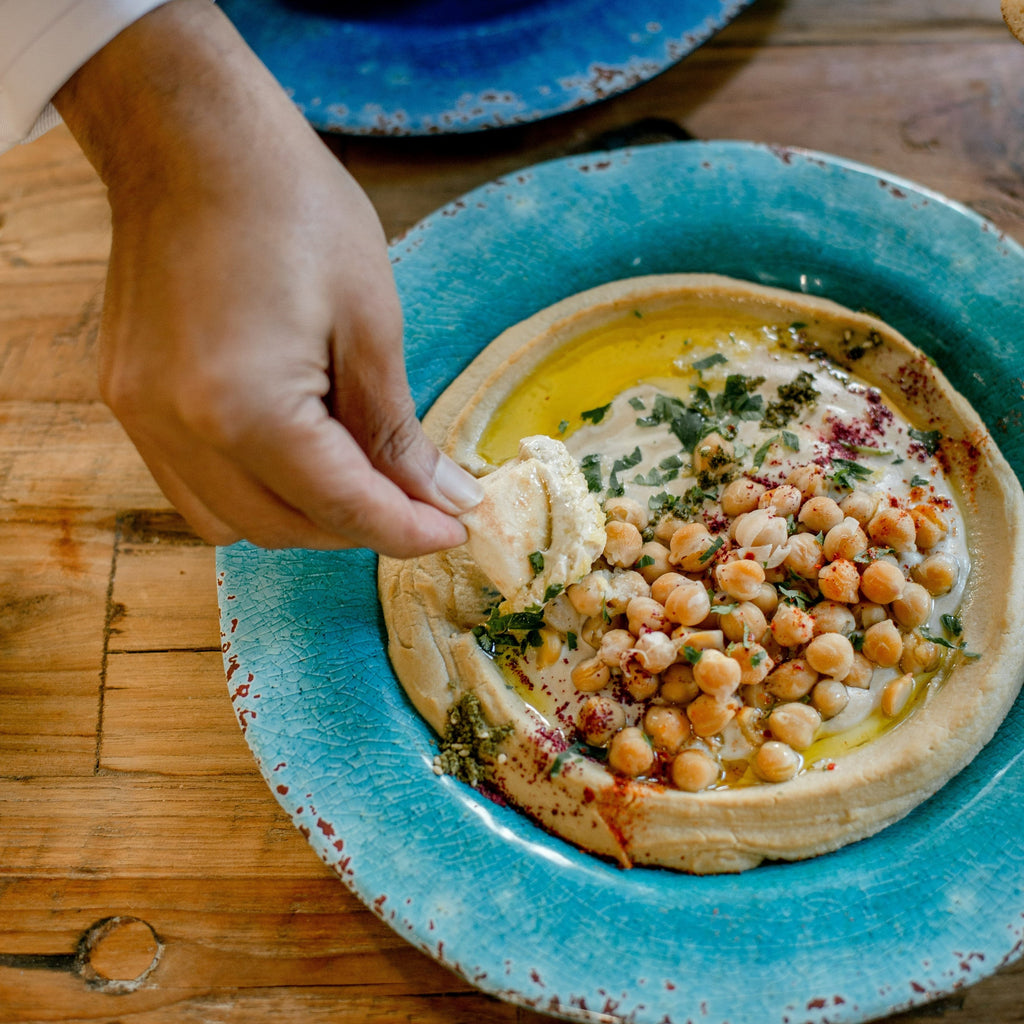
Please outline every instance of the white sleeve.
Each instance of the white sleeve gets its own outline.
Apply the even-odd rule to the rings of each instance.
[[[34,138],[60,121],[50,101],[63,84],[91,57],[130,24],[166,0],[0,0],[0,153],[17,142]]]

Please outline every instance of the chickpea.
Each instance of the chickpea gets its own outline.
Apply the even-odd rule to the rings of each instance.
[[[645,700],[655,695],[660,687],[660,677],[646,669],[641,662],[638,653],[635,649],[629,649],[620,656],[620,668],[622,679],[626,689],[635,700]]]
[[[800,533],[790,537],[788,544],[788,551],[784,560],[783,564],[799,577],[806,579],[816,579],[824,561],[822,546],[812,533]]]
[[[838,558],[821,569],[818,578],[818,586],[823,598],[845,604],[851,604],[857,601],[859,595],[860,577],[855,563],[844,558]]]
[[[919,550],[928,550],[944,539],[948,531],[948,524],[945,519],[935,506],[931,504],[921,504],[910,509],[910,514],[915,524],[915,543]]]
[[[905,673],[917,674],[923,672],[929,672],[937,667],[940,659],[939,645],[912,634],[904,638],[904,646],[899,665],[901,671]]]
[[[648,526],[650,518],[648,510],[638,502],[628,497],[621,496],[607,499],[604,504],[604,510],[609,521],[617,521],[629,523],[641,531]]]
[[[868,549],[868,538],[861,526],[854,518],[847,516],[843,521],[830,529],[825,536],[823,544],[823,553],[830,562],[839,559],[852,560]]]
[[[753,685],[762,682],[774,666],[774,662],[764,647],[757,643],[753,643],[748,646],[740,643],[733,643],[728,650],[728,655],[740,665],[740,682],[741,686]]]
[[[654,750],[649,739],[639,727],[627,726],[613,736],[608,747],[608,765],[615,771],[627,776],[635,778],[648,772],[654,764],[655,756]]]
[[[772,635],[777,643],[784,647],[797,647],[810,641],[813,635],[814,622],[811,616],[805,611],[792,604],[781,604],[775,612],[770,625]]]
[[[727,640],[736,642],[747,641],[760,642],[765,636],[769,628],[768,621],[764,615],[756,605],[751,602],[742,602],[728,614],[721,616],[720,622],[723,634]]]
[[[721,768],[712,756],[699,748],[693,747],[682,751],[673,759],[670,769],[671,782],[676,788],[686,792],[699,792],[712,786],[720,779]]]
[[[810,610],[810,614],[814,622],[814,636],[826,633],[838,633],[847,636],[856,629],[856,622],[855,615],[848,606],[832,601],[827,600],[816,603]]]
[[[800,508],[803,499],[800,491],[797,487],[787,484],[783,484],[765,491],[758,500],[758,507],[762,509],[772,509],[776,515],[783,517],[796,514]]]
[[[740,547],[760,547],[765,545],[774,548],[786,543],[788,536],[788,526],[785,517],[776,514],[773,509],[759,508],[751,512],[742,514],[733,520],[730,533]]]
[[[693,472],[697,475],[706,474],[715,477],[720,477],[734,460],[734,445],[716,432],[711,432],[698,442],[693,451]]]
[[[709,615],[711,608],[711,601],[707,591],[702,583],[684,578],[684,581],[671,590],[666,598],[665,611],[666,618],[671,622],[686,626],[695,626],[703,622]]]
[[[854,490],[839,502],[840,507],[846,517],[854,518],[861,527],[866,526],[877,510],[879,499],[879,495],[875,492],[871,492],[864,490]]]
[[[625,608],[630,632],[637,636],[646,631],[661,631],[669,625],[665,607],[650,597],[633,597]]]
[[[932,597],[922,585],[914,582],[907,582],[902,595],[891,603],[891,610],[894,617],[899,624],[906,629],[912,629],[924,625],[928,620],[932,612],[933,602]]]
[[[633,570],[617,571],[611,576],[605,602],[605,608],[612,616],[625,613],[629,602],[635,597],[650,597],[650,588],[646,581],[640,573]]]
[[[865,569],[861,577],[860,590],[866,600],[882,605],[896,601],[904,592],[907,582],[900,568],[887,560],[880,559],[871,562]]]
[[[743,703],[748,707],[760,712],[764,712],[770,709],[776,702],[775,697],[769,693],[764,683],[741,686],[741,694]]]
[[[869,689],[874,671],[874,666],[862,653],[856,652],[854,658],[854,666],[843,680],[844,685],[862,689]]]
[[[600,571],[595,571],[586,575],[578,583],[572,584],[567,588],[567,596],[573,608],[582,615],[591,616],[600,614],[604,608],[610,589],[609,573]]]
[[[577,721],[577,727],[585,742],[592,746],[605,746],[618,731],[625,725],[625,711],[621,704],[607,696],[590,696],[581,705]]]
[[[880,546],[887,546],[899,551],[909,550],[915,546],[916,530],[913,519],[906,510],[892,506],[886,506],[877,511],[868,524],[867,531],[872,540]]]
[[[880,708],[883,714],[891,718],[898,716],[906,707],[914,691],[914,679],[910,673],[906,673],[888,682],[882,692],[880,703]]]
[[[704,556],[711,547],[713,542],[709,531],[703,523],[693,522],[680,527],[672,536],[670,543],[670,562],[688,572],[699,572],[707,568],[709,558]]]
[[[685,575],[668,569],[658,577],[651,585],[651,597],[665,606],[669,593],[677,586],[695,582]]]
[[[766,689],[771,695],[787,701],[799,700],[808,694],[818,679],[818,673],[814,670],[802,659],[793,659],[781,663],[769,673],[765,682]]]
[[[755,773],[765,782],[782,782],[793,778],[799,771],[802,766],[802,757],[788,745],[778,740],[770,740],[759,748],[752,762]]]
[[[636,640],[635,647],[640,664],[648,673],[659,674],[673,664],[676,660],[678,652],[677,645],[665,633],[652,631],[642,635]]]
[[[812,462],[795,468],[786,477],[785,483],[795,487],[800,491],[803,500],[807,500],[824,494],[827,489],[824,468]]]
[[[735,721],[744,739],[753,748],[760,746],[766,739],[764,724],[765,715],[763,711],[753,706],[744,706],[737,713]]]
[[[629,630],[620,628],[613,628],[606,631],[600,639],[597,656],[604,664],[615,668],[619,666],[622,653],[634,646],[635,638]]]
[[[717,566],[714,574],[719,587],[730,597],[739,601],[751,601],[756,597],[765,578],[764,569],[759,563],[751,559],[743,558],[725,562]]]
[[[724,635],[721,630],[705,629],[695,629],[684,626],[678,626],[670,635],[672,639],[678,641],[681,647],[687,646],[697,650],[707,650],[712,649],[724,651],[725,646]]]
[[[658,696],[672,704],[684,705],[693,700],[701,691],[693,675],[692,666],[687,663],[677,661],[662,673],[662,680]]]
[[[834,527],[842,523],[845,517],[839,506],[832,498],[821,496],[811,498],[804,502],[798,516],[798,521],[812,531],[825,533]]]
[[[893,667],[897,665],[902,654],[903,642],[902,637],[894,623],[889,619],[870,627],[865,631],[862,649],[863,654],[871,661],[882,667]]]
[[[556,663],[561,655],[563,643],[562,635],[555,630],[548,627],[542,627],[539,631],[542,643],[534,649],[535,661],[538,668],[546,668]]]
[[[666,545],[670,544],[671,538],[676,531],[681,527],[686,524],[686,520],[674,515],[665,515],[656,522],[653,528],[654,539]]]
[[[582,692],[596,692],[609,685],[611,678],[610,668],[597,657],[592,657],[578,662],[571,671],[571,678],[576,689]]]
[[[766,490],[765,486],[755,481],[744,478],[740,478],[730,482],[722,491],[719,500],[724,514],[730,517],[734,517],[757,508],[758,499]]]
[[[959,570],[956,560],[944,553],[936,553],[928,556],[911,569],[911,576],[914,581],[919,583],[934,597],[941,596],[949,592],[957,582]]]
[[[778,606],[779,601],[778,597],[778,593],[772,584],[765,582],[759,589],[758,594],[751,600],[762,612],[767,617],[773,615]]]
[[[741,676],[741,667],[737,661],[722,652],[713,649],[704,651],[700,658],[693,667],[693,676],[701,691],[723,701],[732,696],[739,688]]]
[[[804,656],[811,668],[823,675],[843,679],[852,670],[855,652],[851,642],[848,638],[838,633],[825,633],[811,639],[804,652]]]
[[[812,706],[802,703],[784,703],[773,709],[768,718],[768,726],[774,738],[799,751],[806,750],[813,742],[815,735],[821,724],[822,720],[820,713]]]
[[[670,573],[672,567],[669,561],[669,548],[655,540],[645,542],[642,546],[638,563],[643,563],[638,570],[648,584],[653,584],[662,576]]]
[[[583,641],[595,649],[599,648],[603,640],[604,635],[613,628],[613,620],[603,615],[597,615],[584,619],[579,628],[579,634]]]
[[[735,716],[742,705],[735,699],[720,701],[706,693],[702,693],[685,708],[694,734],[702,738],[709,737],[721,732]]]
[[[812,704],[824,719],[831,719],[843,711],[849,703],[849,693],[845,684],[836,678],[818,680],[811,692],[810,696]]]
[[[634,565],[639,559],[644,542],[641,533],[632,523],[616,520],[612,520],[606,524],[606,541],[603,554],[605,559],[610,565],[625,568]]]
[[[888,618],[886,610],[882,605],[868,601],[861,601],[853,606],[852,610],[856,620],[860,627],[865,629]]]
[[[655,748],[674,755],[691,734],[690,722],[683,710],[677,707],[652,705],[645,712],[643,723],[644,730],[650,738]]]

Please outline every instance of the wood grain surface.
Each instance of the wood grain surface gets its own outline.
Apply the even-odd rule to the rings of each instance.
[[[103,188],[65,129],[0,156],[0,907],[0,1022],[103,1022],[107,1024],[392,1024],[538,1024],[548,1018],[489,998],[413,949],[351,896],[305,844],[258,775],[232,714],[221,664],[213,554],[170,507],[97,394],[94,365],[110,224]],[[620,144],[675,137],[732,138],[809,147],[874,165],[960,200],[1024,243],[1024,47],[1006,30],[998,0],[760,0],[693,56],[628,94],[534,125],[462,137],[380,140],[333,137],[325,141],[369,192],[391,237],[472,187],[538,160]],[[1019,962],[950,997],[890,1020],[960,1024],[1024,1023],[1024,969]]]

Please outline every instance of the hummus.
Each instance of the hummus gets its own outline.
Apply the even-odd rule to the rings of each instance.
[[[483,479],[484,497],[478,506],[461,517],[468,533],[467,550],[505,599],[503,610],[521,611],[532,605],[543,605],[587,573],[606,544],[605,513],[595,495],[591,491],[576,461],[561,442],[542,435],[522,439],[517,456]]]
[[[888,325],[830,302],[708,275],[673,275],[620,281],[567,299],[496,338],[441,398],[424,421],[437,443],[483,479],[488,498],[468,519],[469,545],[407,562],[381,559],[380,588],[395,671],[415,705],[442,737],[459,733],[457,745],[443,740],[437,767],[492,786],[542,825],[599,856],[699,873],[745,870],[764,860],[811,857],[873,833],[906,814],[964,766],[996,730],[1020,687],[1024,658],[1015,640],[1023,626],[1021,488],[978,417],[927,358]]]

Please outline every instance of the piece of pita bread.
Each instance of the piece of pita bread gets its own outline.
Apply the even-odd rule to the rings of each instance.
[[[1018,40],[1024,41],[1024,0],[1002,0],[1002,15],[1009,29]]]

